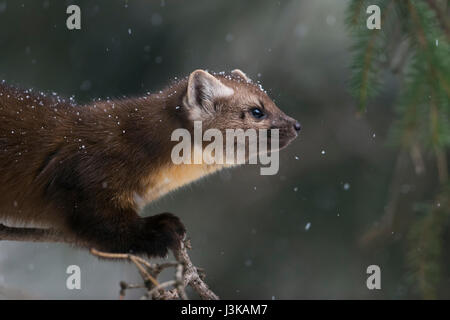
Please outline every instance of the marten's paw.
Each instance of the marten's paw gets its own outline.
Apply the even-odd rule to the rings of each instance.
[[[178,217],[170,213],[164,213],[145,218],[144,227],[142,236],[140,240],[142,242],[139,246],[142,252],[150,256],[156,256],[163,257],[167,255],[169,249],[178,249],[182,240],[185,236],[186,230],[184,226]]]

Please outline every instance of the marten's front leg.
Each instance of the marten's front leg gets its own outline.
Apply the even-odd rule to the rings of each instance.
[[[114,192],[120,192],[113,189],[105,191],[103,187],[99,190],[95,188],[96,184],[92,182],[92,177],[101,174],[107,175],[101,171],[92,171],[95,167],[85,164],[81,167],[80,159],[76,157],[63,161],[55,157],[38,178],[38,182],[42,183],[45,187],[44,200],[54,205],[55,213],[59,218],[63,216],[64,229],[73,234],[80,245],[89,247],[108,252],[141,254],[151,256],[164,256],[168,253],[168,249],[176,249],[185,235],[185,228],[177,216],[169,213],[164,213],[144,218],[140,217],[132,207],[127,207],[112,200]],[[102,163],[103,159],[94,158],[89,161],[95,163]],[[104,166],[102,170],[112,171],[113,162],[110,166]]]
[[[157,256],[162,257],[167,255],[169,249],[177,249],[185,234],[185,228],[178,217],[170,213],[164,213],[144,218],[139,217],[135,211],[131,209],[114,209],[110,208],[95,212],[82,210],[79,205],[75,212],[73,212],[68,219],[68,227],[81,242],[100,250],[108,252],[141,254],[151,256]]]
[[[131,250],[137,253],[143,253],[152,256],[166,256],[168,252],[168,249],[178,249],[181,241],[183,240],[186,231],[184,226],[178,217],[170,213],[163,213],[144,218],[140,218],[141,224],[139,225],[140,231],[135,234],[132,238]]]

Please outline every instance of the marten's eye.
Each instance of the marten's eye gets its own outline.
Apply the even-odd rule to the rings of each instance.
[[[250,110],[250,111],[253,117],[257,119],[261,119],[265,117],[265,115],[263,111],[258,107],[255,107]]]

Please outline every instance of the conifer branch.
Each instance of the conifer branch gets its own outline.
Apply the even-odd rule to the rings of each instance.
[[[407,171],[406,155],[410,155],[416,174],[424,175],[427,158],[421,155],[427,150],[432,151],[438,172],[439,184],[436,189],[438,193],[437,200],[431,205],[424,200],[413,205],[422,208],[413,220],[409,215],[408,264],[420,293],[426,298],[436,298],[438,293],[439,280],[442,275],[442,262],[443,234],[450,223],[450,192],[447,155],[450,145],[450,70],[449,21],[446,14],[447,7],[435,0],[407,0],[403,1],[379,0],[377,4],[385,15],[381,28],[387,30],[394,24],[402,26],[391,33],[385,33],[386,39],[379,37],[377,41],[373,41],[375,34],[372,30],[356,29],[352,22],[357,21],[354,14],[363,12],[353,0],[349,7],[348,25],[353,28],[355,39],[352,69],[352,92],[358,101],[359,109],[365,109],[366,101],[382,86],[377,80],[378,69],[373,71],[372,66],[383,68],[386,64],[376,64],[381,52],[388,52],[388,44],[408,44],[407,54],[402,56],[403,63],[391,63],[404,69],[404,72],[396,72],[401,88],[396,107],[398,117],[391,128],[390,137],[401,148],[388,193],[388,204],[377,228],[373,228],[361,238],[361,243],[366,245],[384,235],[390,235],[394,230],[394,219],[396,214],[401,213],[400,192],[402,177]],[[394,4],[397,19],[386,19],[386,8]]]

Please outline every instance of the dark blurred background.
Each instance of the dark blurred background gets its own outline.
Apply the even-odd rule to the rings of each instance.
[[[394,117],[392,105],[399,85],[393,77],[385,76],[385,90],[370,104],[366,113],[359,115],[348,88],[351,39],[343,23],[347,2],[334,0],[304,1],[157,0],[113,1],[0,0],[0,77],[10,83],[75,97],[77,102],[84,103],[96,98],[131,96],[157,91],[176,77],[186,76],[196,68],[227,72],[238,67],[255,81],[259,81],[283,111],[302,122],[303,131],[295,142],[280,153],[280,170],[276,176],[260,176],[258,166],[251,165],[225,171],[195,183],[146,207],[145,216],[169,210],[180,216],[186,225],[193,247],[191,258],[195,264],[206,269],[207,281],[221,298],[246,299],[345,299],[414,298],[418,295],[411,289],[401,226],[381,241],[367,241],[367,232],[379,223],[389,199],[389,189],[398,153],[396,148],[389,146],[388,132]],[[136,281],[140,278],[135,268],[127,263],[100,261],[86,251],[65,245],[0,242],[0,298],[114,299],[118,297],[119,280]],[[82,275],[82,290],[66,290],[66,267],[72,264],[80,265]],[[69,31],[66,27],[66,7],[71,4],[80,5],[82,15],[80,31]],[[381,290],[368,290],[366,268],[373,263],[381,267]],[[402,184],[405,195],[414,191],[414,170],[406,170]],[[138,298],[143,292],[130,292],[126,298]],[[441,280],[449,284],[448,276]],[[414,201],[413,193],[407,201]]]

